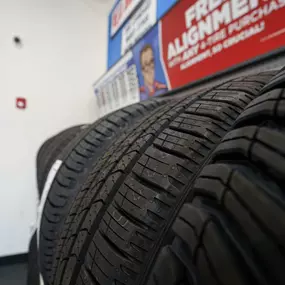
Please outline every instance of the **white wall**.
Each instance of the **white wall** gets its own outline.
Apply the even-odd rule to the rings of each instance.
[[[1,131],[0,142],[0,256],[23,253],[27,251],[31,231],[36,219],[36,210],[37,196],[35,170],[35,160],[37,150],[45,138],[66,127],[79,123],[90,122],[96,119],[97,115],[95,100],[91,87],[94,80],[103,74],[106,68],[107,56],[107,16],[114,1],[102,0],[11,0],[7,1],[1,0],[0,5],[0,112]],[[22,111],[15,108],[15,100],[17,96],[27,98],[28,108]],[[15,47],[12,36],[19,36],[23,42],[22,48]]]

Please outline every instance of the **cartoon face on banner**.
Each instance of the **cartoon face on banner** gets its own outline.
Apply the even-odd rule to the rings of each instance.
[[[156,25],[133,49],[133,55],[135,64],[136,64],[139,81],[140,89],[140,96],[141,100],[145,100],[149,97],[156,96],[163,93],[167,91],[168,89],[166,82],[165,76],[160,60],[160,54],[158,36],[158,29]]]

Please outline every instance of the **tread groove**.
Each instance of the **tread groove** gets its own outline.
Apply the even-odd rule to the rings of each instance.
[[[131,256],[124,251],[119,248],[114,242],[110,240],[108,236],[103,233],[103,232],[99,230],[99,232],[102,237],[112,250],[119,256],[124,260],[125,260],[129,262],[139,263],[140,264],[142,262],[137,259]]]
[[[132,215],[128,212],[123,209],[118,203],[114,201],[113,205],[116,210],[123,216],[125,217],[132,223],[141,229],[149,231],[150,230],[154,232],[156,232],[156,229],[142,221],[138,219]]]
[[[161,145],[155,144],[153,144],[153,147],[158,149],[159,150],[172,155],[182,159],[186,159],[196,165],[199,165],[199,163],[198,163],[190,157],[174,149],[169,149]]]
[[[168,128],[175,131],[182,133],[188,134],[199,138],[204,138],[202,139],[206,138],[198,132],[197,131],[189,130],[173,126],[169,126]]]
[[[232,101],[228,101],[220,99],[213,99],[215,98],[208,99],[200,98],[199,101],[208,102],[206,101],[210,102],[209,101],[211,102],[224,103],[231,105],[235,107],[237,107],[242,111],[243,109],[238,102]],[[245,104],[247,104],[246,102],[241,99],[238,99]]]
[[[175,197],[176,196],[162,187],[149,180],[144,177],[138,175],[136,172],[132,171],[132,174],[135,179],[141,184],[146,187],[153,190],[154,191],[158,193],[164,194],[169,198],[174,199]]]
[[[185,113],[191,115],[199,116],[203,117],[207,117],[207,118],[216,120],[217,121],[225,124],[230,125],[230,124],[226,122],[218,116],[217,116],[213,114],[204,113],[200,112],[199,113],[191,111],[186,110]]]

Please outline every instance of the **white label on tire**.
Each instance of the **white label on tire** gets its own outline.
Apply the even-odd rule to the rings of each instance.
[[[57,173],[62,163],[62,161],[60,160],[56,160],[50,170],[45,183],[41,198],[38,208],[37,221],[37,245],[39,249],[39,230],[41,222],[42,214],[47,197],[49,193],[50,188]]]
[[[40,285],[45,285],[43,279],[42,275],[41,274],[40,272],[39,274],[39,281]]]

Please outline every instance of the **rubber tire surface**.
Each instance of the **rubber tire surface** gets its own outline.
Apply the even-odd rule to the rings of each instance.
[[[197,284],[266,285],[274,284],[278,285],[285,284],[285,218],[285,198],[284,193],[285,171],[285,135],[284,131],[285,107],[285,77],[281,80],[281,72],[262,90],[263,95],[253,101],[240,116],[235,125],[235,129],[226,135],[222,142],[213,154],[213,163],[204,168],[197,179],[188,203],[184,205],[172,228],[177,235],[176,242],[180,242],[179,251],[188,252],[187,262],[182,262],[199,281]]]
[[[97,121],[84,131],[74,140],[67,146],[65,150],[58,159],[64,161],[57,173],[51,186],[46,200],[41,218],[39,238],[39,256],[41,273],[46,284],[50,284],[51,262],[53,258],[54,243],[57,233],[60,229],[63,220],[69,209],[70,203],[79,190],[82,183],[86,178],[93,163],[102,155],[109,145],[130,128],[138,121],[161,105],[166,101],[153,99],[132,105],[112,113]]]
[[[275,73],[267,73],[235,79],[215,87],[211,90],[190,96],[177,102],[168,103],[151,116],[147,118],[109,148],[108,152],[95,165],[87,180],[76,197],[66,218],[57,244],[56,255],[53,264],[53,284],[58,285],[84,284],[119,285],[171,284],[159,282],[159,278],[170,283],[171,277],[178,279],[171,274],[172,265],[158,273],[150,270],[161,264],[155,264],[156,259],[168,254],[168,248],[163,248],[173,237],[170,228],[180,208],[183,204],[198,174],[208,162],[209,157],[221,140],[231,128],[242,111],[259,93],[261,89]],[[183,284],[184,280],[175,280],[176,284]],[[173,255],[168,261],[175,260]]]
[[[75,126],[62,131],[56,135],[50,138],[43,143],[38,152],[36,165],[37,171],[37,178],[39,197],[41,197],[45,182],[50,169],[54,162],[66,146],[86,125],[82,125],[80,126]]]
[[[28,255],[27,274],[27,285],[40,285],[39,276],[38,256],[37,247],[37,236],[35,231],[30,241]]]

